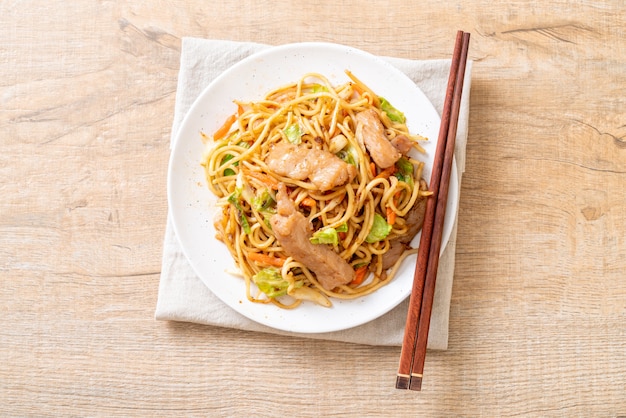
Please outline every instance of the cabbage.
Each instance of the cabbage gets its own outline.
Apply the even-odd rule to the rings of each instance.
[[[312,93],[327,92],[329,91],[327,87],[323,85],[316,83],[315,83],[311,85]]]
[[[397,170],[395,174],[394,174],[399,180],[404,182],[408,184],[412,189],[414,185],[414,181],[413,177],[414,169],[413,165],[407,158],[401,157],[396,163]]]
[[[251,203],[254,209],[261,212],[271,208],[275,203],[275,201],[271,193],[266,189],[261,190],[257,190],[256,194]]]
[[[392,230],[392,226],[388,224],[384,218],[380,214],[376,213],[374,216],[374,221],[365,241],[369,243],[374,243],[385,239]]]
[[[235,208],[237,213],[237,221],[242,227],[245,233],[250,233],[251,229],[248,221],[245,215],[244,210],[239,201],[240,194],[237,192],[233,192],[228,198],[228,202],[232,204]]]
[[[226,154],[222,159],[220,163],[220,167],[224,165],[229,161],[234,158],[234,154]],[[231,168],[226,168],[224,171],[224,176],[228,176],[236,174],[234,170]],[[248,142],[242,141],[237,144],[237,146],[248,149],[249,147],[250,149],[250,144]],[[233,163],[233,166],[237,167],[239,164],[238,160],[237,162]],[[229,141],[224,141],[221,146],[225,146],[228,142]]]
[[[255,275],[252,278],[254,282],[260,290],[268,296],[272,298],[286,295],[289,286],[289,282],[283,279],[280,271],[276,268],[269,267],[261,270]]]
[[[327,244],[338,245],[338,234],[335,228],[330,227],[328,228],[324,228],[319,230],[314,233],[310,239],[310,242],[314,244]]]
[[[296,145],[301,143],[301,138],[303,134],[302,130],[298,124],[293,124],[288,126],[287,126],[283,131],[287,137],[287,138],[291,143],[296,144]]]
[[[336,156],[343,160],[345,162],[354,166],[359,167],[358,160],[359,162],[359,155],[356,149],[352,145],[348,144],[345,148],[336,153]]]
[[[380,101],[380,108],[386,113],[390,120],[401,123],[405,123],[406,121],[405,115],[388,102],[387,100],[382,97],[379,97]]]

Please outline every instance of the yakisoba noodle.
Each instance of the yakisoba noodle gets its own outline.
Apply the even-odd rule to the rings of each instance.
[[[254,302],[272,303],[285,308],[295,308],[304,298],[326,306],[331,306],[329,298],[348,299],[364,296],[390,282],[403,258],[417,250],[408,248],[389,271],[383,271],[382,255],[389,250],[393,239],[406,234],[408,227],[405,217],[418,200],[429,194],[422,178],[423,163],[405,155],[402,159],[404,170],[396,168],[384,170],[376,166],[366,148],[355,136],[357,113],[370,109],[377,111],[389,139],[402,135],[409,138],[413,147],[423,152],[417,141],[425,138],[409,133],[402,114],[377,95],[347,70],[352,81],[334,87],[322,74],[305,74],[300,80],[271,91],[261,100],[250,102],[234,101],[238,109],[212,137],[204,136],[208,146],[203,162],[209,187],[218,198],[218,205],[221,209],[215,221],[217,236],[228,248],[245,281],[247,299]],[[280,182],[285,184],[296,207],[309,221],[314,231],[330,232],[330,241],[325,237],[317,244],[331,246],[356,272],[353,282],[329,290],[322,288],[312,270],[287,254],[274,235],[269,221],[276,211],[276,188]],[[307,180],[297,180],[272,172],[266,162],[270,148],[286,140],[302,147],[315,148],[327,151],[356,166],[356,175],[352,181],[322,192]],[[381,223],[388,234],[378,240],[372,234]]]

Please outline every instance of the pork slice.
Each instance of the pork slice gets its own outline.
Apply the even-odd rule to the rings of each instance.
[[[352,267],[327,245],[312,244],[309,239],[312,235],[312,229],[307,219],[296,208],[293,202],[287,194],[285,185],[281,182],[277,195],[277,214],[271,217],[270,221],[274,234],[286,253],[315,273],[317,279],[324,289],[331,290],[340,285],[349,283],[354,279],[355,273]]]
[[[408,243],[410,242],[423,226],[425,214],[427,198],[421,196],[415,203],[413,207],[409,210],[405,216],[405,221],[408,228],[407,232],[399,238],[401,242]]]
[[[408,244],[401,242],[399,238],[395,238],[390,241],[390,247],[388,251],[382,255],[382,270],[384,271],[390,268],[394,265],[404,252],[409,247]]]
[[[412,142],[407,136],[403,135],[399,135],[395,137],[389,142],[402,154],[405,155],[411,150],[413,144]]]
[[[311,149],[286,142],[282,142],[275,145],[269,152],[266,161],[269,168],[277,174],[297,180],[309,180],[319,191],[326,191],[352,181],[356,175],[356,168],[352,165],[345,162],[330,152],[318,149]]]
[[[384,127],[376,111],[372,109],[369,109],[364,111],[360,112],[355,115],[356,125],[355,135],[358,142],[363,144],[376,164],[383,169],[390,167],[401,158],[401,154],[388,139],[385,134]]]

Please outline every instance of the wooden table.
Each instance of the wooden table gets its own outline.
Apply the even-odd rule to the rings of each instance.
[[[153,415],[244,416],[626,416],[626,10],[622,1],[458,2],[394,0],[386,2],[330,1],[309,2],[269,1],[192,2],[49,1],[0,2],[0,264],[2,324],[0,328],[0,416],[149,416]],[[264,42],[270,44],[314,40],[347,43],[373,53],[418,59],[449,58],[457,29],[472,32],[470,58],[474,61],[467,163],[460,203],[456,272],[452,298],[449,350],[428,353],[423,392],[394,390],[400,347],[375,347],[277,336],[154,320],[166,212],[166,173],[182,36]]]

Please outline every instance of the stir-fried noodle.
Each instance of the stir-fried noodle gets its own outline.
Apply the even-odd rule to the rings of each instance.
[[[403,258],[417,250],[403,246],[402,254],[391,268],[383,270],[383,256],[397,240],[409,234],[408,214],[429,193],[422,177],[423,163],[410,156],[418,153],[406,152],[390,167],[382,168],[376,164],[369,149],[357,135],[357,114],[373,109],[384,127],[384,134],[390,142],[401,135],[409,140],[411,149],[423,152],[417,141],[426,139],[409,132],[401,113],[346,70],[352,81],[334,87],[322,74],[306,74],[297,82],[270,91],[262,100],[251,102],[234,101],[238,109],[213,136],[204,135],[208,147],[203,159],[208,186],[218,198],[219,213],[214,221],[218,238],[227,246],[245,281],[247,298],[253,302],[273,303],[286,308],[296,307],[305,299],[330,307],[330,298],[356,298],[373,292],[390,281]],[[285,249],[273,231],[271,219],[277,215],[277,191],[282,188],[297,211],[307,219],[310,230],[306,239],[314,245],[332,248],[353,271],[350,282],[340,284],[330,289],[324,288],[316,276],[315,266],[307,265]],[[309,178],[291,176],[289,172],[280,174],[270,167],[271,150],[281,144],[300,150],[322,150],[314,155],[337,159],[355,168],[348,170],[354,176],[344,183],[322,188]],[[317,161],[316,171],[325,163]],[[300,164],[308,164],[305,157]]]

